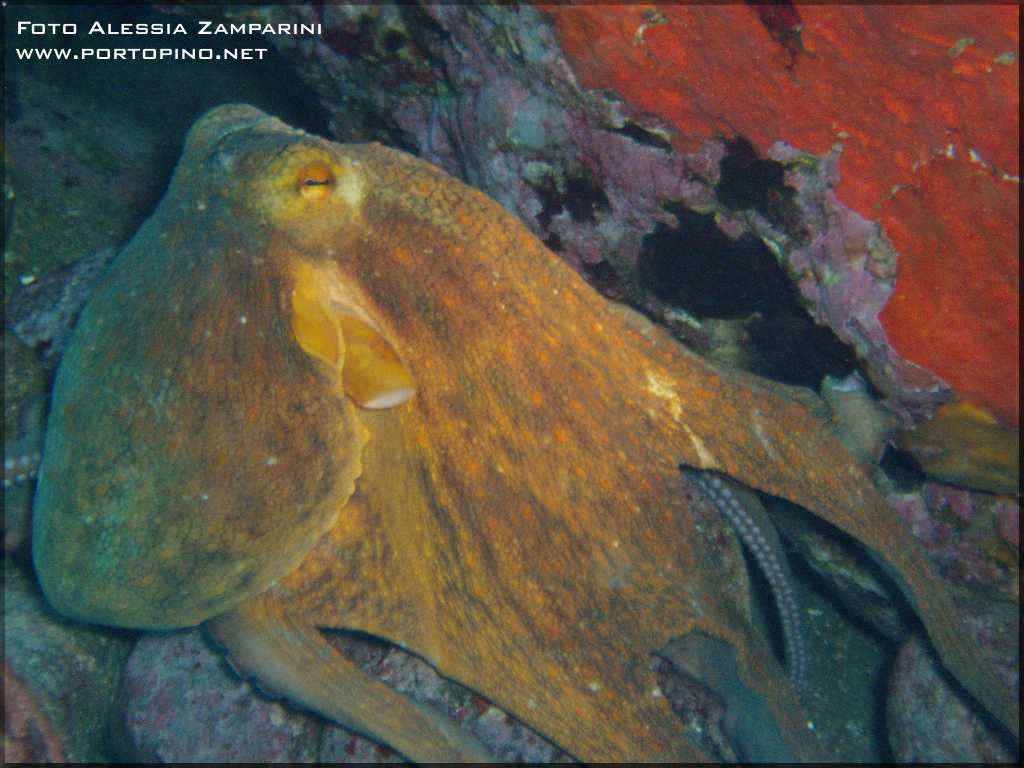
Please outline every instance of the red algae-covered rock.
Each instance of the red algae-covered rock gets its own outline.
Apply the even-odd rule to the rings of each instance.
[[[891,344],[899,353],[929,368],[967,399],[985,407],[1007,427],[1019,424],[1019,283],[1019,184],[998,179],[988,167],[940,156],[917,170],[914,181],[880,206],[885,231],[901,253],[895,292],[879,316]]]
[[[928,369],[1010,425],[1018,423],[1018,354],[1019,57],[1018,8],[1011,6],[797,6],[800,30],[782,38],[771,21],[749,6],[593,7],[546,7],[582,86],[616,90],[635,108],[668,121],[679,131],[672,143],[690,151],[711,135],[742,135],[763,155],[778,140],[819,156],[842,143],[841,177],[835,190],[840,200],[866,218],[880,221],[900,256],[900,280],[881,320],[898,354]]]

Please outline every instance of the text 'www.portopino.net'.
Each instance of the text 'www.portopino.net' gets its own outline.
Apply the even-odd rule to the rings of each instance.
[[[202,48],[83,48],[79,49],[38,47],[40,48],[15,48],[17,60],[28,61],[157,61],[169,60],[178,61],[188,60],[211,61],[262,61],[268,52],[268,48],[226,48],[222,49]]]

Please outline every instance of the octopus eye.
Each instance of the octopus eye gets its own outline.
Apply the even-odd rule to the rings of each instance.
[[[299,192],[304,199],[313,202],[322,200],[329,196],[336,183],[336,179],[332,170],[325,164],[321,162],[314,162],[302,168],[298,175],[298,186]]]

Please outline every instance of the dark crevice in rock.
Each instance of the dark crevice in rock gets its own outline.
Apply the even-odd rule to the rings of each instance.
[[[713,215],[697,213],[676,202],[664,206],[679,221],[676,229],[660,224],[644,238],[636,272],[636,280],[641,288],[667,304],[681,308],[698,319],[750,319],[746,325],[753,347],[755,372],[786,383],[817,388],[823,376],[844,377],[856,367],[855,350],[840,342],[828,328],[816,325],[803,308],[798,291],[770,251],[757,239],[748,236],[733,241],[718,229]]]
[[[627,121],[621,128],[609,129],[613,132],[627,137],[640,144],[657,148],[670,153],[674,151],[670,142],[659,135],[631,121]]]
[[[802,309],[796,314],[762,318],[751,324],[749,329],[755,348],[761,357],[763,375],[781,382],[817,389],[825,375],[843,379],[857,368],[856,352],[852,347],[841,342],[830,328],[816,324]]]
[[[673,202],[663,207],[678,220],[678,226],[673,228],[660,224],[643,239],[641,253],[637,263],[637,277],[641,287],[652,292],[659,300],[681,307],[691,314],[701,318],[739,319],[754,312],[777,313],[773,308],[783,299],[795,294],[792,285],[767,248],[755,238],[744,237],[734,242],[719,229],[712,215],[699,213]]]
[[[595,223],[597,211],[610,211],[610,203],[604,192],[590,177],[579,175],[567,177],[564,186],[564,190],[560,190],[551,179],[543,185],[534,186],[542,202],[544,208],[537,216],[538,223],[542,229],[547,229],[552,218],[566,210],[575,223]]]
[[[886,445],[884,452],[879,462],[881,468],[893,483],[898,491],[905,492],[913,492],[918,490],[926,479],[917,462],[911,454],[891,445]]]
[[[789,54],[789,67],[793,63],[796,56],[805,50],[802,43],[802,21],[797,8],[791,3],[784,0],[769,3],[747,0],[747,4],[754,8],[761,23],[775,41],[781,45]]]
[[[806,239],[806,233],[800,222],[800,214],[795,202],[795,191],[785,184],[785,164],[760,158],[747,140],[740,136],[725,142],[727,152],[720,165],[721,177],[715,188],[716,198],[725,206],[733,210],[755,209],[773,224],[798,240]]]

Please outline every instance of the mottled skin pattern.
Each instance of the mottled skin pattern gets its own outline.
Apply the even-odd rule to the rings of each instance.
[[[175,626],[209,619],[236,664],[328,715],[333,694],[322,683],[339,659],[317,650],[314,626],[342,627],[377,634],[422,655],[445,674],[481,692],[582,760],[700,759],[656,688],[650,653],[696,628],[734,646],[745,683],[764,696],[793,752],[810,757],[798,702],[783,670],[744,618],[739,596],[721,593],[721,567],[704,553],[680,484],[679,464],[714,470],[800,504],[875,548],[899,572],[949,670],[1004,722],[1015,722],[1015,704],[980,665],[928,564],[848,452],[808,406],[809,397],[744,374],[716,370],[635,315],[602,299],[498,204],[421,160],[377,145],[337,145],[291,129],[250,107],[220,107],[195,125],[167,199],[128,249],[154,251],[149,261],[117,263],[111,280],[138,284],[129,315],[150,343],[100,357],[83,349],[124,342],[104,320],[127,300],[102,287],[70,350],[58,385],[40,484],[86,458],[68,443],[72,436],[98,452],[96,416],[111,410],[132,433],[37,502],[35,559],[47,595],[58,608],[81,619],[137,626]],[[417,385],[413,400],[385,411],[353,410],[316,361],[294,357],[287,329],[289,263],[333,260],[344,278],[338,305],[376,326],[406,363]],[[180,499],[183,467],[196,471],[213,460],[227,479],[236,460],[247,473],[221,490],[212,513],[197,517]],[[181,410],[182,424],[155,423],[144,405],[169,381],[172,391],[191,392],[190,408],[216,394],[225,419],[212,425]],[[102,512],[97,493],[125,493],[139,483],[155,483],[169,497],[159,505],[135,505],[115,530],[77,521]],[[100,381],[105,369],[121,364],[134,366],[115,388],[86,404],[74,377]],[[208,577],[196,550],[243,563],[250,580]],[[327,194],[306,195],[303,169],[311,164],[335,175]],[[394,744],[401,728],[382,714],[363,717],[361,727]],[[290,475],[272,481],[259,463],[269,453],[288,458]],[[398,748],[417,760],[438,755],[420,732]],[[160,255],[204,259],[187,273],[171,272]],[[182,593],[153,607],[147,591],[168,581]],[[207,354],[188,355],[206,328],[214,332]],[[168,554],[118,544],[161,539]],[[94,565],[98,553],[119,558],[116,571]],[[346,493],[356,464],[362,465],[354,495]],[[198,307],[188,324],[175,303]],[[92,475],[105,472],[111,485],[98,489]],[[297,568],[292,559],[304,541],[308,552]],[[245,313],[252,336],[236,322]]]
[[[35,504],[34,549],[42,586],[54,607],[70,616],[94,622],[160,628],[193,625],[262,590],[294,567],[337,516],[359,472],[359,451],[352,448],[366,439],[351,402],[336,395],[289,334],[285,258],[266,247],[265,233],[249,226],[248,217],[229,214],[250,191],[242,185],[223,187],[223,179],[203,167],[183,166],[157,211],[133,238],[84,309],[57,374]],[[189,135],[193,146],[203,146],[202,130]]]

